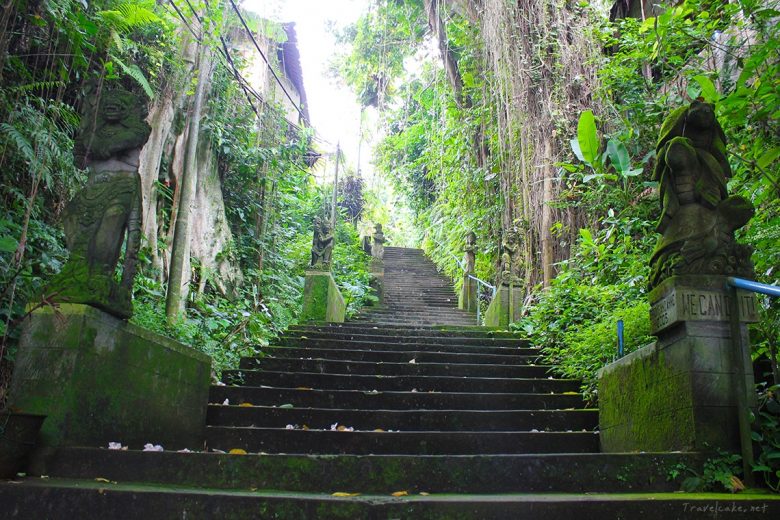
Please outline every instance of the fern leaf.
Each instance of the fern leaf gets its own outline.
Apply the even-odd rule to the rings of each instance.
[[[7,123],[2,123],[0,126],[0,130],[11,140],[27,162],[32,163],[37,161],[32,145],[28,139],[16,128],[12,125]]]
[[[111,55],[111,59],[119,65],[123,72],[135,80],[139,84],[150,99],[154,98],[154,92],[144,74],[136,64],[127,65],[114,55]]]

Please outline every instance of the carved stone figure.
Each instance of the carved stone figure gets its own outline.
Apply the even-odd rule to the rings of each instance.
[[[697,274],[753,276],[753,267],[750,260],[751,248],[734,242],[734,231],[745,225],[754,214],[754,208],[748,200],[742,197],[728,195],[726,184],[731,172],[726,156],[726,140],[722,129],[716,119],[712,105],[695,100],[690,106],[674,110],[663,124],[657,146],[657,161],[653,179],[659,182],[662,214],[656,228],[661,235],[651,258],[650,288],[654,287],[670,276],[678,274]]]
[[[377,259],[382,260],[384,255],[384,244],[386,240],[383,232],[381,224],[376,224],[374,233],[373,237],[372,256]]]
[[[90,89],[84,104],[80,132],[76,140],[74,155],[82,167],[86,166],[90,172],[87,183],[69,203],[64,213],[63,223],[70,259],[50,285],[51,297],[56,301],[90,304],[122,318],[132,316],[131,290],[136,272],[141,226],[141,189],[138,171],[140,150],[146,142],[151,130],[145,119],[147,115],[146,103],[134,94],[119,87],[106,88],[100,94]],[[117,284],[113,278],[124,243],[125,253],[121,282]]]
[[[502,242],[501,269],[500,281],[502,285],[516,284],[520,281],[521,277],[522,264],[519,260],[519,246],[517,233],[514,231],[507,231]]]
[[[464,271],[467,273],[473,273],[475,269],[476,236],[474,232],[469,232],[466,238],[466,244],[464,248],[464,261],[463,259]]]
[[[371,255],[372,248],[371,245],[371,237],[368,235],[366,235],[362,237],[361,242],[361,248],[366,254]]]
[[[334,238],[332,229],[329,220],[321,217],[316,217],[314,223],[314,228],[311,255],[311,267],[320,270],[329,270],[330,268],[333,245]]]

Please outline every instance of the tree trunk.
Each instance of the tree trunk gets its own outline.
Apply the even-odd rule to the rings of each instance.
[[[550,205],[553,199],[553,182],[550,164],[551,159],[550,154],[550,143],[546,141],[544,147],[544,154],[545,162],[543,170],[544,171],[543,188],[543,200],[541,222],[542,270],[543,274],[543,286],[548,288],[554,276],[553,266],[554,262],[553,247],[553,239],[551,229],[553,224],[552,219],[552,209]]]
[[[470,105],[469,101],[463,99],[463,84],[458,65],[449,48],[445,26],[440,15],[440,0],[424,0],[424,3],[429,25],[437,41],[448,79],[453,90],[455,101],[459,108]]]
[[[166,315],[169,321],[174,321],[179,318],[184,308],[188,290],[185,284],[185,277],[184,268],[189,256],[191,223],[190,218],[197,182],[197,152],[200,122],[205,92],[211,69],[211,57],[207,45],[201,44],[199,55],[199,64],[198,79],[188,131],[188,135],[185,164],[182,174],[178,208],[175,221],[174,237],[172,245],[166,302]]]

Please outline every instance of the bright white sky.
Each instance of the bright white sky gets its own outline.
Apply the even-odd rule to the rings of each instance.
[[[332,144],[324,144],[323,148],[332,153],[339,141],[349,164],[355,167],[357,163],[360,122],[360,108],[353,93],[346,87],[337,85],[326,76],[327,65],[336,48],[334,37],[326,29],[326,21],[333,20],[339,28],[353,22],[368,9],[369,0],[244,0],[241,5],[246,9],[252,11],[265,18],[280,22],[295,22],[304,80],[312,125],[316,128],[318,136]],[[361,154],[361,172],[364,179],[371,177],[370,170],[371,145],[364,142]],[[332,173],[332,162],[328,163],[326,176]]]

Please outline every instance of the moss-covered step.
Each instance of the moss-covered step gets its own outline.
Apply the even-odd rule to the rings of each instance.
[[[279,346],[355,349],[400,350],[418,350],[435,351],[485,353],[516,355],[528,355],[539,354],[540,350],[536,348],[509,345],[493,344],[482,345],[466,341],[460,343],[443,341],[435,342],[419,342],[412,338],[398,338],[394,341],[385,339],[370,340],[364,341],[358,340],[331,338],[309,338],[305,335],[300,337],[282,337],[277,342]]]
[[[590,453],[598,451],[598,434],[591,432],[479,432],[468,431],[448,432],[397,432],[318,430],[294,430],[283,428],[264,428],[208,426],[206,434],[208,448],[226,451],[237,448],[252,452],[280,453],[363,454],[408,454],[431,455],[545,453]]]
[[[364,333],[362,330],[372,334],[393,335],[413,336],[417,335],[426,336],[441,336],[446,337],[454,335],[465,337],[488,337],[518,339],[524,339],[523,335],[505,330],[474,326],[464,327],[423,327],[419,328],[403,327],[400,331],[398,327],[384,327],[346,322],[342,324],[304,324],[291,326],[287,331],[314,331],[327,333],[336,332],[343,332]]]
[[[242,384],[250,386],[299,387],[326,389],[353,389],[369,391],[398,391],[439,392],[536,393],[560,393],[579,390],[580,382],[576,380],[548,378],[547,379],[482,377],[444,376],[403,376],[381,375],[329,374],[306,372],[279,372],[260,370],[232,370],[223,372],[223,382],[230,384]]]
[[[780,515],[780,498],[756,493],[739,495],[713,494],[686,495],[674,494],[500,494],[482,495],[412,494],[405,490],[387,490],[383,494],[350,496],[350,490],[335,492],[342,494],[296,493],[268,490],[221,490],[90,481],[28,479],[17,484],[0,484],[0,500],[13,506],[6,518],[46,518],[50,520],[71,519],[76,514],[83,518],[109,518],[116,520],[144,518],[149,520],[179,518],[197,519],[254,520],[261,518],[274,518],[279,520],[322,518],[335,519],[388,519],[392,518],[434,520],[509,519],[528,518],[552,520],[576,516],[579,520],[691,518],[695,520],[718,518],[731,514],[745,516],[774,518]]]
[[[290,424],[311,429],[330,429],[334,422],[361,430],[369,431],[379,428],[386,430],[419,431],[567,431],[595,430],[598,423],[598,413],[596,409],[580,410],[392,410],[372,409],[368,410],[335,408],[285,408],[262,406],[238,406],[210,405],[206,419],[211,425],[231,426],[284,428]]]
[[[310,339],[349,340],[367,342],[407,342],[432,344],[483,346],[500,346],[517,348],[530,346],[528,340],[521,338],[468,335],[462,335],[455,333],[422,335],[424,334],[408,335],[397,331],[380,334],[370,330],[344,332],[340,331],[304,331],[289,331],[281,337],[293,339],[304,337]]]
[[[695,470],[701,469],[705,457],[695,454],[577,454],[459,455],[455,456],[427,455],[283,455],[153,452],[111,450],[91,448],[63,448],[40,457],[31,474],[60,478],[94,479],[98,477],[121,482],[144,482],[215,488],[257,489],[274,488],[288,491],[329,493],[342,490],[366,493],[384,493],[387,489],[444,493],[533,493],[636,492],[665,492],[679,489],[681,476],[670,478],[670,473],[680,464]]]
[[[344,390],[321,390],[308,387],[270,388],[239,386],[212,386],[208,402],[220,404],[226,402],[237,405],[244,403],[273,406],[348,408],[366,409],[370,408],[395,410],[412,409],[482,410],[501,409],[549,409],[584,408],[583,400],[579,392],[557,393],[499,393],[477,392],[473,393],[449,392],[376,391]]]
[[[488,354],[482,353],[456,353],[436,351],[432,352],[418,351],[353,350],[318,348],[285,347],[271,346],[262,348],[263,353],[267,356],[278,358],[288,358],[299,359],[303,358],[336,359],[352,360],[368,362],[408,362],[413,358],[418,363],[444,363],[459,364],[480,363],[509,365],[523,363],[533,363],[538,359],[537,355],[528,356]],[[263,358],[242,358],[240,365],[241,369],[255,368],[261,363]]]
[[[280,371],[292,371],[368,375],[374,374],[385,375],[446,376],[521,378],[542,378],[551,375],[551,366],[524,363],[515,365],[482,363],[476,364],[459,364],[418,362],[413,356],[402,362],[384,362],[380,363],[346,360],[270,358],[266,356],[255,366],[261,370]]]

